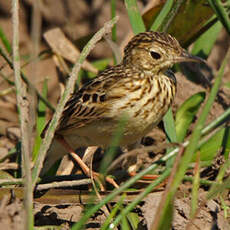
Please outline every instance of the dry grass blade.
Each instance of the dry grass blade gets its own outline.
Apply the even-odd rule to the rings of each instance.
[[[38,191],[50,189],[57,188],[70,187],[77,186],[86,185],[91,183],[91,180],[89,179],[83,179],[79,180],[65,181],[64,181],[48,183],[44,184],[40,184],[36,186],[36,191]]]
[[[161,216],[165,201],[166,201],[168,194],[170,190],[170,188],[173,182],[174,177],[177,171],[178,166],[180,162],[180,160],[184,151],[184,147],[182,147],[176,157],[174,162],[170,177],[169,177],[167,185],[164,193],[162,197],[156,213],[158,213],[158,214],[155,218],[152,224],[150,229],[153,230],[162,229],[161,227],[162,221]],[[171,221],[169,220],[167,220],[167,223]]]
[[[54,52],[61,56],[67,60],[73,63],[75,63],[79,57],[80,53],[80,51],[69,41],[61,30],[62,29],[56,28],[55,28],[48,31],[44,34],[44,37],[47,42]],[[94,73],[97,74],[98,70],[87,61],[84,61],[82,65],[82,68],[89,71]]]
[[[23,171],[25,188],[24,200],[26,209],[25,229],[33,229],[33,199],[32,189],[31,185],[32,185],[30,165],[30,157],[28,125],[29,118],[28,117],[28,102],[26,99],[26,88],[22,81],[20,74],[20,67],[19,44],[19,0],[12,0],[12,10],[13,18],[12,16],[13,24],[13,63],[15,79],[16,93],[17,101],[17,105],[19,113],[20,124],[21,136],[22,145],[21,149],[23,162],[22,160],[23,168],[22,166]]]

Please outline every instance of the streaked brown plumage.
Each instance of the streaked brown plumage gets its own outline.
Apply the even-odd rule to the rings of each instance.
[[[78,92],[74,93],[67,103],[56,132],[56,135],[64,137],[73,149],[83,146],[101,146],[105,147],[109,145],[113,134],[117,127],[118,123],[122,116],[129,117],[120,145],[127,145],[132,144],[148,133],[152,128],[158,124],[172,103],[176,92],[176,79],[173,73],[168,70],[174,63],[188,61],[199,61],[199,59],[188,54],[179,44],[177,40],[168,34],[155,32],[145,32],[134,36],[125,48],[123,60],[121,64],[107,69],[101,73],[94,79],[82,87]],[[48,152],[42,173],[46,172],[55,161],[68,152],[55,138]]]

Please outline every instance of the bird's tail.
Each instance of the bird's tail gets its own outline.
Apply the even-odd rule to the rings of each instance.
[[[42,176],[46,173],[47,173],[49,169],[53,166],[56,161],[60,159],[66,154],[67,154],[67,150],[54,138],[48,151],[46,155],[46,157],[44,161],[42,170],[41,171],[40,176]]]

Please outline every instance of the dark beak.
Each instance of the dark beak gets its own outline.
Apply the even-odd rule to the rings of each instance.
[[[189,54],[187,51],[183,50],[182,55],[174,59],[175,63],[184,62],[195,62],[202,63],[206,64],[206,61],[203,59],[199,57]]]

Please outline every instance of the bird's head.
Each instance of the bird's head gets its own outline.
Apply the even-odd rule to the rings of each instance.
[[[201,62],[203,59],[191,55],[181,47],[179,43],[175,38],[168,34],[164,33],[149,31],[151,32],[147,32],[141,33],[133,37],[126,47],[124,53],[123,64],[141,71],[153,73],[156,73],[167,70],[169,68],[174,64],[180,62]]]

